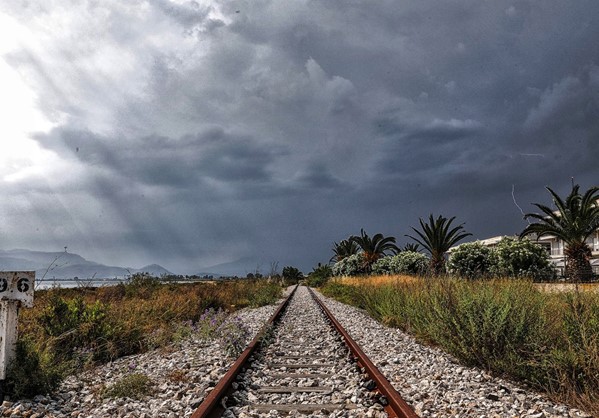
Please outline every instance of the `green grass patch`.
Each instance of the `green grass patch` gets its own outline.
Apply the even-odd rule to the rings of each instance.
[[[147,375],[140,373],[134,373],[125,376],[103,390],[102,395],[103,398],[129,398],[139,400],[153,393],[153,382]]]

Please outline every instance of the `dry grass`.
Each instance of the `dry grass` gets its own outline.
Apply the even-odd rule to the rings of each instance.
[[[371,275],[373,276],[345,277],[339,277],[332,279],[336,282],[347,285],[356,286],[362,285],[371,286],[379,286],[391,284],[404,283],[414,283],[425,279],[422,278],[406,275]]]
[[[467,364],[479,367],[526,382],[548,393],[558,400],[580,408],[599,417],[599,293],[594,291],[564,292],[541,291],[531,281],[508,279],[484,280],[479,281],[445,278],[427,279],[382,276],[373,278],[334,279],[322,290],[325,294],[367,310],[375,318],[389,325],[399,327],[425,342],[440,346]]]
[[[369,286],[378,286],[403,283],[417,283],[421,281],[430,281],[430,278],[406,275],[374,275],[370,276],[352,276],[336,277],[332,279],[334,282],[347,285],[356,286],[364,285]],[[592,292],[599,293],[599,283],[583,283],[579,284],[569,283],[534,283],[534,286],[539,290],[550,293],[583,292]],[[508,278],[503,279],[495,279],[498,280],[513,280]]]
[[[7,392],[12,397],[29,397],[52,390],[64,375],[75,370],[126,355],[133,354],[160,347],[179,340],[190,333],[194,325],[208,308],[222,309],[231,311],[248,306],[260,306],[275,302],[283,291],[279,285],[257,280],[232,281],[215,283],[163,284],[154,279],[148,280],[142,278],[125,285],[96,288],[52,289],[36,292],[35,308],[22,310],[19,322],[19,339],[18,348],[24,361],[17,367],[12,368],[6,384]]]
[[[579,284],[569,283],[535,283],[535,287],[542,291],[550,293],[580,292],[592,292],[599,293],[599,283],[583,283]]]

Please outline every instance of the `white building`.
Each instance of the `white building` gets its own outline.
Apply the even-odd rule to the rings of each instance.
[[[548,235],[541,238],[536,242],[545,246],[548,250],[550,254],[551,260],[555,265],[559,275],[564,275],[565,263],[566,258],[564,254],[564,241],[554,236]],[[592,252],[591,266],[594,274],[599,274],[599,231],[595,231],[586,241]]]

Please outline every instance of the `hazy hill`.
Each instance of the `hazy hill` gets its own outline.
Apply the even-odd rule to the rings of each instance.
[[[45,276],[45,279],[70,279],[77,277],[81,279],[96,278],[108,278],[123,277],[140,272],[147,272],[153,275],[158,276],[171,273],[161,266],[154,264],[143,267],[139,269],[115,266],[109,266],[87,260],[77,254],[65,252],[46,252],[21,249],[13,250],[0,250],[0,270],[9,271],[18,271],[35,270],[38,280]]]
[[[268,274],[270,270],[270,266],[269,263],[263,262],[255,258],[248,257],[229,262],[215,265],[201,268],[201,271],[217,272],[215,273],[209,273],[215,276],[233,276],[244,277],[249,273],[256,273],[257,270],[262,274]]]

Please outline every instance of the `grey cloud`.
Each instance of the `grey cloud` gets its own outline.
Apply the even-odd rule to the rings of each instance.
[[[591,132],[597,132],[599,111],[599,66],[588,67],[580,76],[569,75],[545,90],[540,97],[538,105],[529,111],[523,127],[529,132],[541,130],[553,131],[561,129],[575,129],[579,127],[587,128],[596,126]]]
[[[544,199],[544,184],[564,188],[572,175],[585,186],[597,182],[599,29],[594,2],[538,4],[524,0],[507,4],[469,0],[449,2],[367,3],[246,1],[201,3],[154,0],[131,6],[125,3],[45,2],[29,7],[2,5],[10,14],[27,23],[42,45],[17,50],[9,61],[25,74],[38,95],[42,110],[58,124],[54,131],[36,136],[38,143],[50,150],[74,173],[44,184],[30,179],[15,185],[3,185],[3,190],[30,192],[33,207],[51,204],[53,191],[65,210],[54,209],[48,217],[81,227],[82,234],[98,236],[98,244],[108,246],[114,236],[124,241],[110,256],[129,250],[139,259],[171,257],[189,266],[214,264],[257,254],[259,250],[305,268],[328,258],[329,244],[363,228],[401,236],[430,212],[456,215],[480,236],[515,232],[523,222],[510,196],[513,184],[523,204]],[[59,15],[72,13],[62,30],[53,31],[53,23],[41,8]],[[61,240],[77,235],[74,227],[56,230]],[[38,223],[43,215],[29,210]],[[94,243],[77,238],[90,249]]]
[[[269,165],[278,157],[284,154],[284,149],[279,146],[268,147],[257,143],[250,136],[226,134],[221,128],[214,128],[195,135],[189,135],[176,139],[154,136],[131,138],[113,138],[100,136],[87,131],[56,130],[48,136],[39,135],[37,138],[41,145],[60,152],[68,151],[75,158],[93,167],[98,167],[117,173],[130,180],[152,185],[167,185],[173,187],[186,187],[204,178],[225,182],[272,182],[272,174],[268,170]]]
[[[202,7],[197,1],[190,1],[185,4],[179,4],[173,3],[167,0],[150,0],[149,3],[154,5],[164,12],[167,15],[173,18],[185,27],[193,26],[203,22],[208,16],[210,10],[207,6]]]
[[[375,129],[379,133],[381,144],[379,157],[373,166],[378,178],[387,178],[392,181],[409,179],[416,180],[422,184],[438,183],[438,178],[448,179],[464,170],[470,165],[476,150],[492,149],[492,145],[484,141],[484,129],[480,123],[472,120],[459,120],[455,119],[447,120],[434,119],[429,121],[419,120],[415,117],[410,121],[402,122],[406,117],[405,113],[398,118],[377,120]]]
[[[325,163],[315,161],[296,175],[294,181],[294,188],[302,188],[313,191],[324,190],[329,190],[339,192],[349,186],[332,174],[330,170]]]

